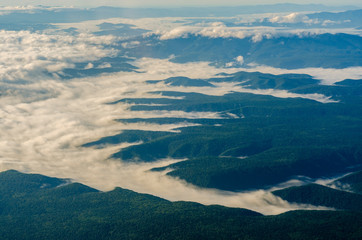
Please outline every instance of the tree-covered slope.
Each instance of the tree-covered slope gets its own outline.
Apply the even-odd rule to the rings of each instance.
[[[289,69],[305,68],[312,67],[335,68],[343,68],[362,65],[362,37],[355,35],[339,33],[335,34],[326,33],[324,34],[305,34],[285,36],[275,36],[268,38],[261,37],[260,41],[256,41],[251,37],[246,37],[242,39],[230,37],[225,38],[219,37],[209,37],[190,33],[176,38],[161,40],[159,35],[151,35],[145,38],[141,37],[133,39],[142,43],[137,47],[130,49],[122,49],[128,56],[139,57],[167,58],[172,55],[173,57],[172,61],[181,63],[203,61],[211,62],[220,66],[224,66],[231,62],[238,64],[235,60],[238,56],[243,56],[243,64],[257,64]]]
[[[309,204],[321,206],[325,206],[337,209],[350,210],[355,210],[362,211],[362,195],[343,191],[338,190],[316,184],[311,184],[298,187],[293,187],[272,192],[276,195],[290,202]]]
[[[344,189],[355,192],[356,193],[362,194],[362,171],[359,171],[346,176],[337,180],[333,182],[333,184],[343,189]]]
[[[189,159],[169,166],[173,170],[168,174],[185,180],[199,186],[231,190],[262,188],[288,180],[297,175],[303,175],[314,178],[332,176],[349,172],[349,168],[359,166],[362,162],[362,147],[360,139],[362,139],[362,97],[361,80],[346,80],[332,86],[320,85],[319,81],[303,74],[273,75],[269,74],[240,72],[236,74],[204,80],[210,82],[233,82],[249,89],[278,89],[300,94],[322,94],[330,97],[337,102],[324,103],[302,98],[280,98],[267,95],[238,92],[234,92],[220,96],[213,96],[192,92],[179,92],[171,91],[155,92],[163,95],[163,98],[126,98],[116,101],[130,104],[131,111],[174,111],[197,112],[215,112],[219,114],[219,118],[208,119],[204,118],[198,119],[158,118],[118,119],[123,122],[178,123],[199,123],[199,126],[180,128],[178,133],[127,130],[115,136],[106,137],[84,146],[101,146],[105,144],[117,144],[123,142],[144,142],[141,144],[122,149],[111,157],[127,161],[155,161],[167,157]],[[176,78],[183,80],[182,84],[186,86],[190,79]],[[168,96],[181,98],[167,98]]]
[[[68,181],[36,175],[28,175],[14,171],[0,172],[0,201],[1,205],[0,218],[0,231],[1,239],[256,239],[283,239],[360,239],[362,235],[361,227],[362,221],[362,215],[356,212],[304,211],[290,212],[276,216],[263,216],[252,211],[218,206],[204,206],[196,203],[186,202],[170,202],[153,196],[142,194],[119,188],[109,192],[101,192],[78,183],[64,184]]]

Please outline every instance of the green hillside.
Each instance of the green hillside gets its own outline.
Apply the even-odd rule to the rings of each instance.
[[[103,145],[142,141],[142,144],[122,149],[111,157],[125,161],[140,161],[149,162],[169,157],[189,160],[167,166],[173,169],[169,174],[199,186],[231,190],[241,190],[267,187],[288,180],[297,174],[314,178],[329,177],[349,172],[349,168],[362,164],[362,147],[360,139],[362,139],[362,85],[360,80],[346,80],[333,86],[320,85],[318,81],[305,74],[273,75],[269,74],[241,72],[237,74],[206,80],[210,82],[238,82],[247,88],[260,89],[276,88],[297,93],[315,93],[324,94],[339,102],[324,103],[302,98],[278,98],[273,96],[234,92],[221,96],[211,96],[206,94],[165,91],[156,93],[164,96],[183,97],[179,99],[155,98],[124,98],[111,103],[124,102],[131,104],[131,111],[153,111],[218,112],[221,119],[179,119],[175,118],[131,119],[118,119],[123,122],[178,123],[197,123],[202,125],[178,129],[179,133],[141,131],[130,130],[84,145],[99,147]],[[186,84],[190,79],[174,78]]]
[[[337,209],[351,210],[362,211],[362,195],[338,190],[323,186],[315,184],[311,184],[303,186],[297,187],[293,187],[272,192],[276,195],[290,202],[302,203],[320,206],[325,206]]]
[[[347,190],[348,190],[352,191],[356,193],[362,194],[362,171],[359,171],[346,176],[335,181],[332,183],[339,187],[344,188]]]
[[[263,216],[253,211],[217,206],[204,206],[196,203],[186,202],[170,202],[153,196],[142,194],[119,188],[109,192],[101,192],[78,183],[69,183],[63,180],[30,174],[24,174],[14,171],[0,172],[0,225],[0,231],[1,239],[114,239],[251,239],[256,240],[267,239],[360,239],[362,235],[362,214],[356,212],[310,211],[298,211],[290,212],[276,216]],[[7,191],[12,188],[12,192]]]

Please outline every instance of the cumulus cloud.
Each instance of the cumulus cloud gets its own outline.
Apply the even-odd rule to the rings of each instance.
[[[238,67],[243,65],[244,63],[244,57],[240,55],[241,56],[236,57],[233,62],[226,63],[226,65],[224,66],[229,67]]]
[[[309,17],[302,13],[300,13],[294,12],[296,13],[292,13],[285,15],[279,15],[269,18],[268,19],[269,22],[274,23],[304,23],[310,25],[314,24],[318,24],[321,22],[317,19],[310,19]]]
[[[138,41],[130,41],[128,42],[123,43],[120,45],[124,48],[133,48],[138,46],[142,43]]]
[[[198,36],[202,36],[212,38],[238,38],[243,39],[249,37],[255,42],[261,41],[263,39],[292,36],[296,35],[302,37],[312,35],[328,33],[345,33],[349,34],[362,35],[362,30],[351,28],[301,28],[293,29],[286,27],[280,27],[260,26],[260,22],[257,26],[252,25],[258,21],[255,19],[267,19],[267,21],[274,23],[303,23],[308,25],[321,24],[321,22],[317,19],[311,19],[303,13],[290,13],[289,15],[281,14],[269,16],[269,14],[254,16],[249,20],[249,26],[243,24],[243,26],[226,26],[223,20],[234,22],[236,25],[240,24],[240,19],[236,18],[219,18],[220,22],[216,17],[213,22],[209,19],[205,22],[200,22],[200,20],[205,20],[205,18],[167,18],[123,19],[111,19],[115,23],[122,23],[135,25],[137,28],[146,29],[152,32],[144,34],[147,36],[154,34],[159,35],[161,40],[166,40],[180,38],[186,38],[191,35]],[[324,22],[325,26],[331,22]]]
[[[259,42],[264,39],[268,39],[282,37],[288,37],[292,36],[305,37],[322,34],[329,33],[333,34],[342,33],[357,35],[362,36],[362,32],[360,29],[350,28],[332,28],[292,29],[284,27],[268,27],[264,26],[252,27],[230,27],[222,26],[212,27],[183,26],[168,30],[158,30],[151,33],[146,34],[145,36],[153,34],[159,35],[159,40],[166,40],[180,38],[187,38],[192,35],[196,36],[200,36],[212,38],[238,38],[240,39],[251,38],[253,42]]]
[[[215,25],[217,26],[211,25],[206,27],[188,26],[184,26],[178,27],[168,31],[156,31],[152,33],[155,34],[160,35],[160,40],[166,40],[180,38],[186,38],[190,36],[190,35],[201,36],[212,38],[236,38],[243,39],[249,37],[251,37],[254,42],[260,41],[264,38],[270,39],[271,38],[280,34],[276,33],[283,30],[281,28],[269,27],[228,27],[224,25]]]
[[[337,175],[333,177],[325,178],[318,178],[314,179],[309,177],[303,176],[297,176],[285,182],[283,182],[274,186],[267,190],[268,192],[272,192],[274,191],[292,187],[297,187],[309,184],[316,184],[342,191],[353,192],[352,188],[351,188],[350,184],[340,182],[338,180],[351,174],[353,173],[345,173],[347,174]]]
[[[244,57],[242,56],[238,56],[238,58],[237,56],[235,60],[241,65],[245,64],[244,63]]]
[[[87,69],[91,69],[95,67],[94,66],[92,63],[89,63],[83,68],[87,70]]]
[[[108,36],[96,36],[88,34],[81,34],[77,36],[39,33],[31,33],[27,31],[0,31],[0,40],[2,44],[0,46],[0,80],[5,81],[19,81],[17,80],[33,81],[46,76],[46,73],[60,73],[63,69],[74,67],[74,63],[93,61],[108,56],[116,55],[116,50],[103,46],[113,44],[115,38]]]

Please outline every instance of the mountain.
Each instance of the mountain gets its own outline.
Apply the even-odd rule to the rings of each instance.
[[[358,23],[360,27],[361,25],[362,8],[357,10],[352,10],[341,12],[322,12],[310,14],[306,15],[310,18],[313,19],[315,18],[321,21],[327,21],[325,20],[333,21],[337,23],[343,23],[348,25],[352,25],[352,24],[358,27]]]
[[[207,81],[200,79],[192,79],[185,77],[173,77],[163,80],[149,80],[146,82],[151,84],[153,83],[157,83],[162,82],[171,86],[186,86],[190,87],[194,86],[199,87],[214,87],[214,85]]]
[[[169,17],[216,17],[235,16],[241,14],[268,13],[274,12],[278,13],[283,12],[302,11],[306,11],[351,10],[357,8],[353,6],[330,7],[318,4],[272,4],[270,5],[248,6],[218,7],[190,7],[168,8],[124,8],[104,6],[86,9],[68,8],[60,8],[52,9],[51,7],[39,6],[31,11],[22,10],[14,11],[7,11],[6,14],[0,15],[0,22],[8,24],[26,23],[30,24],[55,23],[62,23],[67,22],[72,23],[90,20],[95,20],[111,18],[146,18]]]
[[[357,35],[343,34],[345,33],[331,34],[327,33],[323,34],[305,34],[285,36],[282,34],[263,38],[259,41],[253,40],[253,37],[238,38],[234,37],[209,37],[190,33],[177,38],[160,40],[158,35],[153,35],[146,37],[138,37],[133,40],[143,43],[131,49],[126,48],[122,49],[128,56],[137,57],[169,58],[170,55],[174,56],[171,60],[178,63],[205,61],[211,62],[217,66],[225,66],[230,62],[238,66],[241,64],[234,61],[239,56],[243,56],[244,61],[242,66],[248,66],[248,64],[257,64],[289,69],[314,67],[331,68],[343,68],[362,65],[362,37]]]
[[[358,171],[360,172],[355,172],[346,176],[342,178],[340,178],[333,182],[333,184],[343,189],[344,189],[355,192],[356,193],[362,194],[362,171]]]
[[[168,175],[180,178],[199,186],[227,190],[244,190],[270,187],[301,174],[312,178],[329,177],[348,172],[350,167],[355,167],[361,164],[361,113],[361,94],[359,80],[345,81],[333,86],[320,85],[318,80],[304,74],[271,75],[270,74],[240,72],[235,74],[211,79],[203,79],[201,83],[226,83],[231,82],[250,91],[260,92],[264,89],[287,90],[292,93],[301,94],[299,98],[284,98],[240,92],[235,92],[220,96],[211,96],[206,94],[165,91],[156,94],[162,94],[163,98],[124,98],[112,103],[131,103],[130,111],[156,111],[217,112],[220,117],[208,119],[166,118],[142,118],[118,119],[125,123],[196,123],[201,125],[177,129],[179,133],[129,130],[83,145],[99,147],[109,144],[115,144],[127,142],[141,142],[143,143],[125,148],[114,154],[113,158],[131,162],[150,162],[169,157],[187,160],[154,170],[158,171],[172,168]],[[305,93],[312,94],[317,93],[329,96],[336,102],[324,103],[303,98]],[[171,78],[185,86],[195,86],[189,78]],[[176,96],[181,98],[166,98],[168,96]],[[151,86],[156,82],[150,81]]]
[[[118,8],[105,6],[87,9],[36,6],[0,7],[0,163],[0,169],[25,169],[30,172],[54,174],[93,183],[97,186],[128,186],[132,189],[117,188],[104,192],[69,179],[60,179],[37,174],[26,174],[11,170],[0,173],[0,239],[282,239],[362,239],[362,71],[361,11],[353,7],[327,7],[320,5],[277,4],[273,5],[197,8]],[[279,213],[292,209],[306,209],[267,216],[261,215]],[[219,203],[207,207],[199,203]],[[196,202],[176,201],[189,198]],[[323,211],[312,211],[312,209],[330,209]],[[245,207],[229,208],[220,205]]]
[[[276,195],[290,202],[300,203],[321,206],[325,206],[341,210],[349,210],[362,211],[362,195],[338,190],[316,184],[311,184],[303,186],[297,187],[293,187],[272,192]]]
[[[0,232],[2,239],[116,239],[253,239],[265,239],[266,234],[271,239],[335,239],[347,238],[352,239],[359,239],[362,235],[360,228],[362,221],[362,215],[356,212],[310,211],[296,211],[274,216],[265,217],[257,213],[247,210],[214,206],[206,206],[189,202],[170,202],[153,196],[142,194],[119,188],[109,192],[101,192],[77,183],[70,183],[64,180],[31,174],[24,174],[14,171],[0,172],[0,201],[1,205],[0,218],[1,227]],[[7,189],[12,189],[11,194]]]

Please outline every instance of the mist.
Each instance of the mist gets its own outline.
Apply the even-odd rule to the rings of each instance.
[[[135,63],[140,68],[140,72],[123,72],[93,77],[74,79],[67,81],[43,76],[35,81],[27,69],[20,68],[21,62],[12,61],[19,70],[14,77],[23,72],[29,81],[25,83],[11,82],[12,87],[17,90],[0,97],[0,171],[13,169],[29,173],[38,173],[54,177],[69,178],[104,191],[111,190],[116,187],[121,187],[158,196],[173,201],[193,201],[205,204],[218,204],[226,206],[246,208],[266,214],[277,214],[294,209],[327,209],[323,207],[290,204],[266,191],[260,191],[238,193],[199,188],[176,178],[168,177],[165,172],[153,172],[148,170],[157,167],[166,166],[177,161],[171,159],[161,160],[155,163],[145,163],[129,164],[109,157],[121,149],[137,143],[125,143],[113,146],[106,146],[101,149],[80,147],[86,143],[95,141],[103,137],[119,134],[123,130],[132,129],[145,130],[172,131],[180,127],[186,127],[185,123],[161,125],[157,124],[137,123],[127,124],[116,121],[114,119],[137,117],[143,118],[160,117],[213,118],[220,118],[219,112],[211,112],[151,111],[132,112],[128,103],[107,104],[126,97],[141,98],[159,96],[149,93],[151,87],[145,82],[148,80],[159,80],[174,76],[185,76],[193,78],[210,78],[221,72],[232,73],[239,69],[219,69],[211,66],[206,62],[183,64],[172,63],[167,60],[141,59]],[[238,88],[234,84],[221,84],[215,88],[198,88],[174,87],[163,84],[152,85],[152,91],[170,90],[202,93],[221,96],[232,91],[255,91]],[[255,94],[268,94],[283,97],[302,97],[302,95],[275,91],[261,93],[256,90]],[[76,63],[78,55],[76,54],[67,61]],[[1,88],[9,85],[6,81],[1,81]],[[62,57],[54,60],[54,65],[61,61]],[[5,72],[6,77],[14,72]]]

